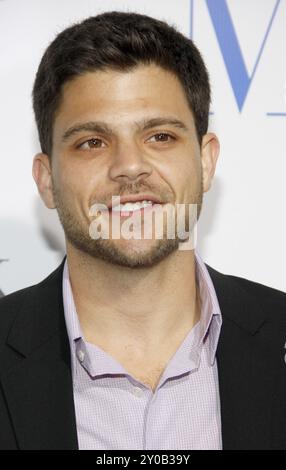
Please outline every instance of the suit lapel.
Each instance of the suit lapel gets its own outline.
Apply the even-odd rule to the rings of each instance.
[[[286,444],[285,401],[282,397],[282,391],[286,391],[286,366],[284,361],[283,352],[286,336],[286,323],[267,320],[276,314],[278,319],[278,312],[267,312],[267,308],[260,303],[260,299],[255,298],[240,286],[235,279],[224,275],[207,266],[213,282],[222,312],[223,320],[221,332],[217,350],[217,357],[221,410],[222,435],[223,449],[271,449],[277,445],[276,435],[280,437],[281,448],[285,448]],[[277,425],[278,416],[283,416],[283,420]],[[276,399],[280,392],[281,396],[278,406]]]
[[[9,335],[7,343],[9,348],[5,355],[6,363],[1,365],[1,381],[11,417],[17,442],[20,449],[40,449],[44,450],[65,449],[77,449],[78,447],[74,406],[69,343],[65,325],[61,290],[64,259],[59,268],[55,271],[44,281],[31,289],[29,297],[24,300],[22,309],[17,316]]]

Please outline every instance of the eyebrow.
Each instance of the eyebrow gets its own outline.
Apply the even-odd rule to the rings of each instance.
[[[111,136],[115,135],[113,129],[108,126],[105,122],[99,121],[88,121],[90,122],[80,123],[76,124],[68,128],[64,133],[62,137],[62,142],[66,141],[72,136],[83,131],[94,132]],[[144,131],[156,126],[169,125],[180,129],[188,133],[189,129],[184,122],[176,118],[170,117],[155,117],[157,118],[144,119],[140,121],[135,123],[139,130]]]

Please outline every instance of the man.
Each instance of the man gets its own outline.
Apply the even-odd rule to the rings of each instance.
[[[219,152],[217,135],[207,132],[210,97],[208,74],[199,52],[191,41],[166,23],[135,13],[109,12],[88,19],[61,32],[46,50],[38,70],[33,91],[33,103],[42,151],[34,157],[33,175],[42,199],[47,207],[57,211],[65,233],[67,254],[58,268],[39,284],[8,295],[0,301],[1,362],[0,417],[0,448],[9,449],[286,449],[286,369],[285,358],[286,324],[286,295],[282,292],[245,279],[220,273],[204,263],[194,248],[184,249],[196,227],[190,223],[188,237],[181,237],[178,229],[173,238],[168,236],[166,219],[162,221],[163,236],[159,238],[152,228],[150,238],[95,236],[100,227],[105,236],[115,218],[122,229],[130,217],[136,216],[137,229],[147,225],[148,212],[179,205],[195,207],[199,218],[204,193],[210,188]],[[120,205],[114,203],[113,196],[120,197]],[[192,221],[188,212],[183,222]],[[103,211],[93,210],[99,204]]]

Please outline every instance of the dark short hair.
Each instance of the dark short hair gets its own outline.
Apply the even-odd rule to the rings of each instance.
[[[197,135],[200,145],[203,136],[207,131],[208,125],[210,98],[210,88],[208,72],[201,55],[193,41],[182,34],[175,27],[164,22],[142,14],[127,12],[114,11],[103,13],[86,19],[67,28],[58,34],[45,51],[37,71],[32,93],[34,113],[39,135],[41,150],[51,158],[53,144],[52,139],[55,114],[60,104],[62,85],[75,77],[91,71],[111,69],[122,71],[129,71],[140,64],[155,64],[173,73],[180,81],[186,94],[187,100],[193,115]]]

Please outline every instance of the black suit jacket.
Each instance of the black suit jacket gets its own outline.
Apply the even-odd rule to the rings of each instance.
[[[65,257],[60,266],[44,280],[38,284],[18,291],[0,299],[0,449],[32,449],[37,450],[78,449],[71,369],[70,351],[64,316],[62,293],[62,274]],[[207,265],[219,300],[223,321],[217,352],[222,428],[223,449],[286,449],[286,305],[286,294],[282,292],[245,279],[220,273]]]

